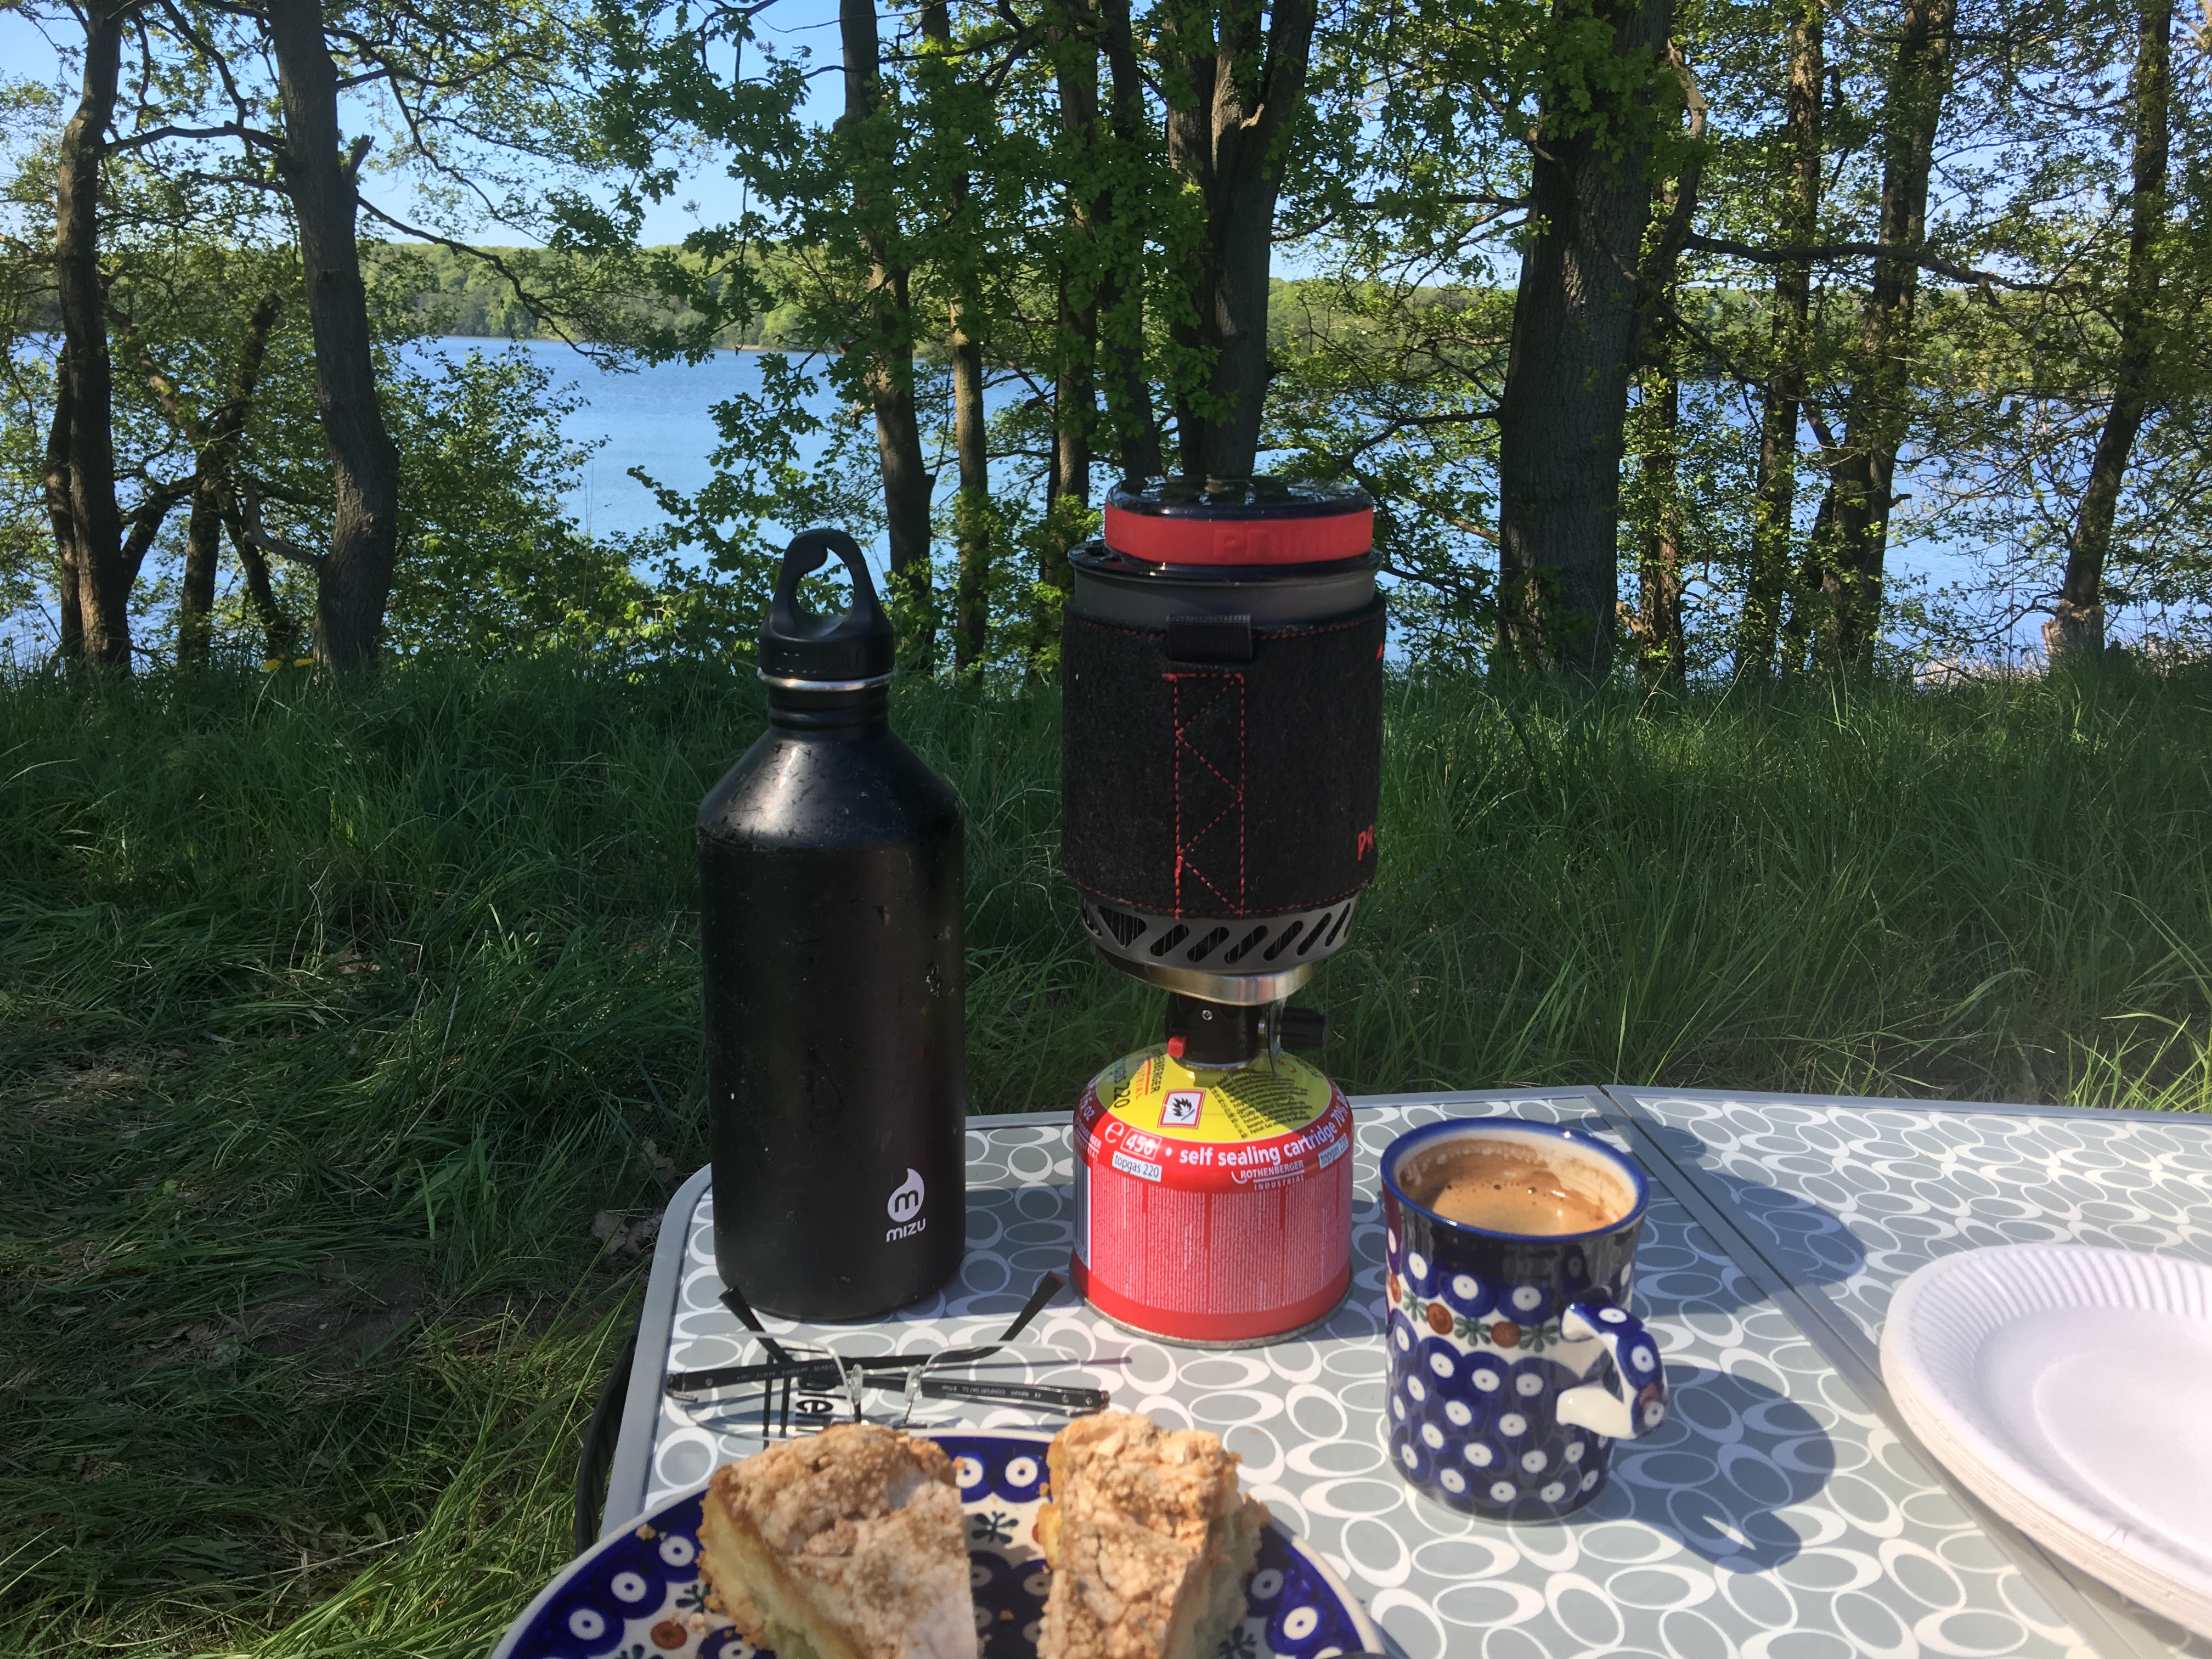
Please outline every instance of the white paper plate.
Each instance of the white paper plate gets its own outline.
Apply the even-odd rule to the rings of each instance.
[[[1896,1294],[1881,1346],[1883,1376],[1906,1422],[1936,1458],[1999,1513],[2058,1555],[2197,1633],[2212,1638],[2212,1268],[2172,1257],[2084,1246],[2033,1244],[1981,1249],[1932,1262],[1910,1276]]]

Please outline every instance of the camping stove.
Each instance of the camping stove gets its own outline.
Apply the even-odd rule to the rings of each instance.
[[[1322,1046],[1325,1017],[1287,1001],[1340,945],[1376,865],[1385,606],[1376,588],[1371,501],[1351,487],[1261,478],[1197,486],[1174,479],[1115,489],[1105,507],[1103,538],[1076,550],[1063,632],[1062,869],[1079,891],[1084,921],[1104,961],[1169,993],[1164,1042],[1115,1061],[1090,1083],[1077,1109],[1075,1285],[1103,1314],[1133,1330],[1176,1342],[1237,1346],[1280,1339],[1327,1316],[1348,1287],[1352,1198],[1351,1115],[1340,1091],[1297,1052]]]

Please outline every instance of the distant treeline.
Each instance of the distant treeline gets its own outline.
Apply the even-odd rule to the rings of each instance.
[[[432,331],[459,337],[522,340],[556,337],[493,263],[441,246],[419,244],[386,244],[364,249],[365,261],[404,294],[406,303]],[[1362,315],[1363,307],[1334,281],[1272,279],[1270,283],[1269,328],[1272,348],[1281,355],[1304,356],[1328,339],[1372,333],[1376,325]],[[803,349],[823,343],[808,339],[793,307],[721,329],[713,337],[719,347]],[[1395,297],[1400,306],[1456,314],[1488,309],[1495,313],[1501,334],[1510,319],[1512,295],[1504,289],[1453,289],[1438,287]],[[641,281],[617,301],[622,312],[650,324],[680,329],[702,320],[696,310],[672,301]],[[545,270],[550,256],[538,250],[488,246],[483,252],[511,269]],[[645,261],[668,255],[692,261],[672,246],[641,249]]]
[[[1514,298],[1510,289],[1428,286],[1412,289],[1349,287],[1336,280],[1273,278],[1269,283],[1270,353],[1279,361],[1309,358],[1334,344],[1353,351],[1392,340],[1396,380],[1412,383],[1436,372],[1463,372],[1469,357],[1504,356]],[[556,338],[495,264],[434,245],[386,244],[364,249],[365,261],[394,287],[428,331],[457,337],[520,340]],[[1771,315],[1762,295],[1737,288],[1708,287],[1684,291],[1677,302],[1700,337],[1681,353],[1684,379],[1711,382],[1729,380],[1736,357],[1771,331]],[[804,350],[826,343],[809,338],[795,307],[718,330],[713,338],[719,348]],[[610,298],[601,290],[599,310],[680,331],[700,323],[701,314],[641,282]],[[483,251],[509,269],[544,275],[555,258],[540,250],[490,246]],[[1924,301],[1940,339],[1945,317],[1965,301],[1939,292]],[[664,246],[640,251],[645,262],[668,255],[693,264],[693,257]],[[1852,324],[1847,314],[1826,320],[1827,331],[1842,335]],[[943,342],[925,341],[922,356],[940,357]]]
[[[541,250],[487,245],[483,259],[443,246],[414,242],[364,245],[365,271],[429,333],[472,338],[527,340],[565,337],[546,325],[501,268],[519,272],[535,287],[573,289],[574,283],[545,281],[560,260]],[[1330,341],[1348,343],[1391,331],[1410,348],[1400,367],[1410,375],[1432,366],[1421,342],[1423,314],[1464,325],[1468,316],[1488,313],[1501,350],[1513,303],[1510,289],[1432,287],[1389,295],[1389,305],[1333,281],[1270,279],[1270,350],[1280,356],[1304,357]],[[714,343],[726,349],[805,349],[824,343],[809,339],[793,307],[716,331]],[[646,324],[682,330],[702,320],[697,310],[671,300],[642,280],[617,293],[611,309]],[[26,299],[26,333],[58,333],[62,322],[52,295],[47,292]],[[1750,297],[1716,292],[1703,301],[1715,327],[1724,329],[1756,304]],[[645,261],[666,255],[693,262],[672,246],[640,250]],[[619,328],[585,329],[586,335],[602,343]],[[575,307],[585,315],[610,309],[603,291],[596,307]]]
[[[522,340],[555,337],[497,265],[442,246],[417,244],[387,244],[363,250],[365,264],[407,294],[407,303],[432,331],[453,336]],[[678,328],[701,321],[698,312],[673,301],[641,283],[617,302],[621,309],[645,323]],[[715,344],[731,348],[802,342],[785,339],[771,315],[716,331]],[[540,251],[494,246],[483,251],[507,267],[544,270],[550,257]],[[647,257],[677,252],[663,248],[644,250]]]

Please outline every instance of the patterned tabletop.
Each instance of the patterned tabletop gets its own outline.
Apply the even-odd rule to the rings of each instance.
[[[1832,1356],[1872,1367],[1895,1289],[1920,1266],[1958,1251],[2004,1243],[2061,1242],[2170,1253],[2212,1264],[2212,1119],[2193,1115],[1614,1088],[1605,1091],[1626,1114],[1641,1146],[1728,1219],[1741,1241],[1801,1295],[1813,1322],[1832,1334]],[[2212,1655],[2212,1645],[2118,1597],[2069,1567],[2051,1564],[2108,1622],[2097,1644],[2107,1653]],[[1859,1392],[1894,1425],[1896,1420],[1878,1382],[1861,1381]]]
[[[1639,1124],[1602,1094],[1561,1091],[1358,1103],[1353,1290],[1329,1320],[1301,1340],[1228,1354],[1169,1347],[1123,1333],[1065,1292],[1022,1340],[1030,1380],[1088,1382],[1166,1425],[1213,1429],[1243,1458],[1246,1484],[1343,1576],[1408,1659],[1450,1654],[1507,1659],[1602,1654],[1809,1659],[1857,1654],[1983,1656],[2172,1651],[2084,1638],[2080,1603],[1955,1498],[1781,1301],[1730,1254],[1724,1224],[1700,1222],[1668,1163],[1669,1119],[1653,1103]],[[1398,1133],[1438,1117],[1510,1115],[1578,1124],[1637,1152],[1660,1178],[1638,1260],[1635,1304],[1662,1341],[1675,1405],[1655,1436],[1616,1448],[1612,1476],[1596,1502],[1560,1524],[1504,1525],[1458,1516],[1414,1494],[1391,1470],[1382,1449],[1382,1231],[1376,1160]],[[1070,1151],[1065,1119],[970,1127],[969,1250],[960,1278],[941,1295],[878,1326],[814,1333],[771,1320],[777,1334],[826,1335],[850,1354],[990,1340],[1047,1270],[1064,1270],[1070,1248]],[[657,1258],[607,1509],[609,1527],[757,1445],[665,1400],[665,1373],[737,1361],[744,1334],[720,1305],[711,1244],[712,1201],[702,1172],[678,1195]],[[1784,1182],[1761,1182],[1762,1225],[1795,1243],[1804,1273],[1840,1285],[1874,1277],[1851,1228],[1816,1222]],[[1036,1424],[1029,1413],[994,1408],[958,1420],[986,1426]],[[1804,1177],[1836,1166],[1826,1150]]]
[[[1723,1194],[1757,1246],[1801,1285],[1821,1286],[1870,1340],[1878,1340],[1894,1289],[1919,1266],[1959,1250],[2003,1243],[2063,1242],[2167,1252],[2212,1264],[2212,1121],[2196,1116],[1680,1093],[1613,1089],[1656,1124],[1666,1157]]]

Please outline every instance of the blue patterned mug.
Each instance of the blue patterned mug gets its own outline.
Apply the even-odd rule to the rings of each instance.
[[[1603,1482],[1612,1442],[1648,1433],[1665,1419],[1668,1395],[1656,1343],[1628,1310],[1633,1255],[1650,1196],[1644,1172],[1628,1157],[1582,1131],[1516,1119],[1456,1119],[1419,1127],[1396,1139],[1382,1157],[1387,1259],[1388,1437],[1392,1462],[1416,1490],[1458,1511],[1504,1520],[1552,1520],[1591,1501]]]

